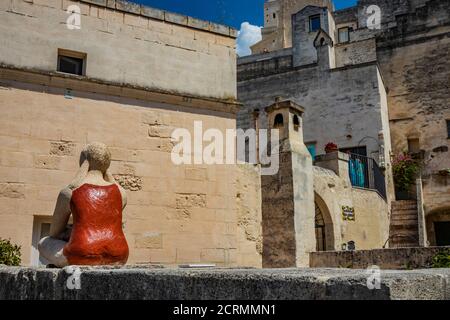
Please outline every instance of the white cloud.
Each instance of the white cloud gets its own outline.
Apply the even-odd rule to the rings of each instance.
[[[261,27],[256,26],[251,24],[247,22],[243,22],[241,25],[241,29],[238,33],[237,44],[237,53],[240,57],[250,55],[251,53],[250,47],[258,42],[262,39],[261,31]]]

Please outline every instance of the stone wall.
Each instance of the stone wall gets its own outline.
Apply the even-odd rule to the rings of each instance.
[[[237,266],[262,267],[262,252],[263,248],[262,231],[262,201],[261,188],[260,167],[249,164],[241,164],[237,166],[236,183],[236,199],[237,221],[238,226],[237,235],[237,244],[239,253],[237,256]]]
[[[69,269],[45,269],[17,268],[0,266],[0,300],[124,300],[128,299],[141,300],[348,300],[450,300],[449,286],[450,282],[449,269],[405,271],[381,271],[380,276],[381,281],[379,290],[370,290],[367,285],[368,274],[366,270],[320,269],[245,270],[234,269],[216,270],[191,270],[147,268],[143,266],[111,269],[107,268],[81,268],[80,290],[70,290],[66,285],[71,275]],[[286,319],[291,315],[286,314]]]
[[[429,247],[427,248],[403,248],[389,249],[367,250],[362,250],[342,252],[315,252],[310,255],[311,267],[320,268],[341,268],[364,269],[374,266],[378,266],[382,269],[413,269],[430,268],[432,265],[432,260],[435,255],[439,253],[448,250],[444,247]]]
[[[341,44],[337,44],[335,48],[336,56],[336,66],[341,67],[369,62],[373,62],[377,60],[376,53],[376,43],[375,39],[368,39],[361,41]]]
[[[235,99],[236,93],[235,81],[236,75],[236,65],[235,43],[236,31],[227,27],[121,1],[97,1],[43,0],[1,0],[0,5],[0,31],[2,42],[0,49],[0,64],[10,65],[20,68],[56,72],[58,49],[72,50],[86,54],[86,77],[122,84],[124,83],[156,90],[223,99]],[[66,25],[69,15],[66,11],[70,5],[78,5],[81,10],[81,30],[69,30]]]
[[[113,95],[114,86],[106,86],[111,95],[95,93],[102,90],[100,85],[91,84],[89,90],[85,81],[69,82],[73,89],[69,97],[65,89],[52,86],[46,82],[35,84],[9,80],[10,73],[2,70],[0,80],[0,147],[0,236],[21,245],[23,264],[31,264],[33,223],[43,218],[49,219],[52,214],[58,192],[73,179],[77,169],[80,150],[87,142],[98,141],[106,143],[112,152],[112,173],[127,191],[129,200],[124,215],[124,229],[130,248],[130,263],[152,263],[171,264],[194,263],[213,263],[226,266],[240,264],[254,266],[260,263],[258,240],[257,222],[259,206],[255,206],[259,180],[256,174],[241,175],[233,165],[187,165],[177,166],[172,163],[170,153],[173,146],[170,136],[174,128],[187,128],[192,134],[194,121],[203,121],[203,129],[216,128],[223,132],[235,128],[234,114],[225,112],[226,105],[219,111],[207,110],[208,101],[193,101],[189,107],[180,104],[159,103],[144,99],[148,92],[141,92],[141,99]],[[236,177],[239,173],[241,180],[241,198],[251,210],[246,216],[236,206]],[[255,224],[242,231],[242,224],[248,217]],[[248,240],[241,240],[243,231],[249,231]],[[239,257],[239,246],[245,251],[245,257]],[[52,78],[54,82],[60,81],[65,88],[64,79]],[[23,76],[19,73],[11,76],[17,80]],[[34,80],[33,75],[27,74],[27,81]],[[120,93],[124,88],[115,88]],[[51,78],[39,77],[43,81]]]
[[[305,107],[304,126],[304,139],[306,143],[315,143],[318,155],[324,153],[323,149],[328,142],[333,141],[342,148],[363,145],[367,146],[368,156],[373,157],[378,161],[379,157],[379,132],[388,127],[387,120],[387,111],[386,100],[383,95],[384,85],[378,71],[377,65],[372,63],[330,70],[323,70],[318,66],[314,65],[296,69],[292,69],[274,74],[269,70],[271,61],[256,62],[239,65],[238,91],[238,99],[244,104],[244,108],[238,113],[238,127],[248,128],[253,126],[252,117],[253,110],[258,109],[262,110],[265,106],[269,105],[278,97],[285,99],[290,99]],[[384,157],[389,162],[390,141],[386,138],[385,143]],[[262,127],[266,126],[265,114],[262,112],[261,123]],[[240,78],[241,73],[244,77]]]
[[[265,8],[273,14],[275,8],[276,12],[275,20],[271,17],[265,17],[264,27],[262,31],[263,36],[261,41],[256,44],[252,47],[252,51],[255,55],[261,53],[267,50],[271,52],[286,48],[292,47],[292,16],[308,5],[326,8],[330,11],[333,11],[333,6],[332,1],[328,0],[276,0],[275,3],[266,2]],[[268,11],[263,14],[268,14]]]
[[[383,247],[387,240],[389,235],[389,209],[388,202],[381,197],[377,192],[373,190],[353,188],[350,183],[348,176],[348,163],[344,160],[338,160],[344,163],[340,166],[345,169],[338,176],[334,171],[320,167],[314,167],[314,188],[316,205],[320,210],[324,218],[325,222],[326,249],[332,251],[341,251],[346,244],[351,241],[355,242],[356,248],[360,250],[378,249]],[[348,208],[353,209],[355,218],[351,221],[344,218],[344,208]],[[315,163],[319,166],[323,166],[323,163]]]
[[[386,31],[380,35],[377,41],[377,55],[384,81],[389,89],[388,100],[393,153],[400,153],[408,150],[419,154],[423,160],[424,166],[422,172],[424,184],[424,197],[426,214],[449,206],[450,192],[449,184],[450,178],[445,174],[445,170],[450,168],[450,161],[449,152],[450,142],[448,138],[446,120],[450,120],[450,111],[449,107],[450,99],[449,83],[450,73],[450,39],[449,35],[450,5],[448,1],[427,1],[427,6],[419,7],[404,15],[397,17],[396,22],[397,26]],[[418,150],[409,150],[408,140],[416,140],[419,144]]]

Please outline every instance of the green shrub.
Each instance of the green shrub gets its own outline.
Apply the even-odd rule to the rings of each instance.
[[[435,268],[450,268],[450,249],[446,250],[443,250],[441,251],[433,257],[432,262],[432,267]]]
[[[21,248],[20,246],[12,244],[9,240],[1,239],[0,237],[0,264],[2,264],[10,266],[19,266],[21,262],[21,251],[20,253]]]

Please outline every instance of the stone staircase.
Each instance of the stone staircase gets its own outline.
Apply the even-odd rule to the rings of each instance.
[[[403,200],[401,201],[396,201],[392,202],[392,208],[390,226],[390,233],[389,248],[419,247],[418,214],[417,200]]]

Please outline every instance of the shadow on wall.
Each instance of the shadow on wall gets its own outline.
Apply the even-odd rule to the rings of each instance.
[[[450,207],[443,208],[437,209],[429,213],[426,217],[426,221],[428,241],[430,242],[430,246],[450,246]]]

